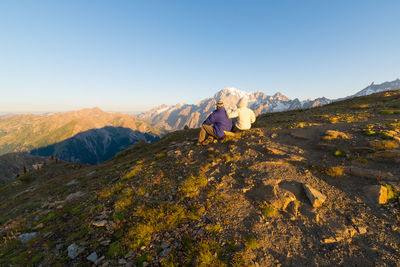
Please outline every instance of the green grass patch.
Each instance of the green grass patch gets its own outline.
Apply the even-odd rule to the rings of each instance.
[[[49,213],[43,218],[38,222],[40,223],[44,223],[49,221],[55,217],[56,216],[55,212],[51,212]]]
[[[248,237],[245,238],[246,242],[246,248],[251,250],[258,249],[260,247],[259,243],[258,243],[256,238],[248,236]]]
[[[393,139],[393,135],[389,133],[385,132],[381,132],[379,135],[379,137],[386,140],[387,139]]]
[[[276,210],[274,206],[267,203],[263,203],[260,208],[261,208],[261,213],[262,213],[264,217],[274,217],[276,214]]]
[[[199,212],[200,208],[194,208],[188,209],[178,203],[173,205],[165,203],[155,207],[151,207],[141,206],[136,209],[134,213],[134,216],[139,222],[134,225],[129,231],[128,236],[131,240],[131,247],[135,249],[141,247],[142,245],[147,246],[150,242],[154,234],[161,231],[164,231],[173,229],[183,222],[189,220],[195,220],[199,219]]]
[[[192,174],[184,181],[183,181],[179,188],[179,190],[184,196],[189,197],[194,197],[198,195],[201,189],[207,186],[208,181],[206,177],[203,175],[198,175],[196,176]]]
[[[119,242],[121,241],[116,241],[112,243],[111,243],[108,250],[106,254],[108,257],[117,258],[122,256],[126,253],[125,252],[123,245]]]
[[[370,129],[369,129],[365,131],[364,130],[364,135],[369,136],[375,136],[378,134],[376,132]]]

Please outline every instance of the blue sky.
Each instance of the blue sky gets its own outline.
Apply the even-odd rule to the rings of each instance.
[[[261,91],[271,95],[278,91],[290,97],[303,99],[324,96],[331,98],[346,96],[362,89],[374,80],[378,83],[398,78],[400,74],[400,33],[400,1],[331,1],[325,0],[305,1],[166,1],[117,1],[82,0],[78,1],[24,1],[2,0],[0,4],[0,112],[11,111],[60,111],[96,106],[106,110],[125,111],[145,110],[161,104],[174,104],[178,102],[195,103],[225,87],[233,87],[247,91]]]

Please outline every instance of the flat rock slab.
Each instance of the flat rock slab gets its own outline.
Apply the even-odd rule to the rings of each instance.
[[[289,134],[291,135],[289,136],[293,136],[291,137],[302,140],[308,140],[312,139],[307,135],[302,133],[297,133],[293,132]]]
[[[385,172],[383,172],[379,170],[368,169],[357,167],[351,166],[345,168],[345,172],[350,175],[352,175],[364,178],[380,180],[385,179],[391,180],[395,179],[393,176]]]
[[[320,207],[326,199],[326,196],[317,190],[313,188],[309,185],[307,184],[303,184],[303,189],[304,187],[305,192],[311,203],[314,208]]]
[[[372,153],[376,152],[376,150],[370,147],[350,147],[349,150],[353,152],[360,153]]]

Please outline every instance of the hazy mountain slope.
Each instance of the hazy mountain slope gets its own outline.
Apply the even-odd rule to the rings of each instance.
[[[250,93],[238,90],[234,88],[226,88],[216,93],[213,98],[208,98],[201,101],[195,105],[180,103],[174,106],[163,105],[137,116],[141,119],[148,122],[157,127],[169,130],[183,129],[185,125],[191,128],[199,127],[200,125],[215,108],[215,102],[220,100],[224,101],[226,108],[235,108],[238,101],[241,97],[246,96],[249,100],[249,107],[255,111],[256,115],[268,112],[275,112],[287,110],[313,107],[330,103],[330,99],[322,98],[314,100],[300,101],[298,99],[292,100],[277,92],[274,96],[269,96],[261,92]]]
[[[29,265],[58,266],[92,265],[91,259],[99,265],[112,266],[126,264],[156,266],[323,266],[396,266],[400,260],[399,196],[400,168],[399,160],[400,130],[400,91],[393,91],[339,102],[312,109],[259,115],[254,129],[206,147],[194,146],[198,130],[188,130],[172,132],[153,144],[137,143],[103,164],[87,167],[68,163],[48,165],[39,171],[29,173],[0,189],[0,265]],[[314,208],[304,188],[306,184],[327,197],[320,206]],[[379,192],[390,199],[387,204],[378,204]]]
[[[109,126],[130,128],[135,131],[152,134],[159,135],[162,131],[130,115],[118,113],[111,113],[105,112],[97,108],[61,113],[38,115],[29,114],[12,116],[0,120],[0,155],[11,152],[28,151],[37,148],[50,145],[61,141],[71,137],[83,131]]]
[[[92,129],[78,134],[72,137],[60,142],[46,147],[42,147],[31,151],[31,154],[41,156],[50,156],[52,155],[63,160],[71,162],[78,162],[90,164],[98,164],[109,159],[119,152],[127,148],[131,145],[140,140],[143,140],[147,142],[153,142],[159,139],[159,137],[138,131],[134,131],[128,128],[108,126],[100,129]]]
[[[45,158],[24,153],[8,153],[0,156],[0,185],[6,182],[13,180],[19,173],[23,172],[25,166],[27,170],[32,170],[34,165],[46,162],[47,159]]]

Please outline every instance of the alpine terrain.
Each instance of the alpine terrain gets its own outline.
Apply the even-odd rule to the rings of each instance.
[[[31,171],[0,187],[0,266],[281,266],[397,266],[400,261],[400,90],[393,90],[336,102],[316,108],[263,114],[258,117],[253,129],[230,136],[219,142],[204,146],[195,146],[200,129],[188,129],[170,133],[154,143],[138,142],[104,163],[93,166],[67,162],[50,162],[38,170]]]
[[[228,109],[235,107],[241,97],[246,96],[249,100],[249,108],[253,109],[257,115],[265,113],[277,112],[289,110],[302,109],[310,108],[325,105],[332,102],[354,97],[367,95],[388,90],[400,89],[400,79],[380,84],[372,84],[359,92],[346,98],[335,100],[331,100],[324,97],[311,100],[307,100],[301,101],[297,98],[292,100],[279,93],[269,96],[261,92],[250,93],[238,90],[234,88],[226,88],[216,93],[212,98],[208,98],[201,101],[197,105],[180,103],[172,106],[164,105],[157,107],[139,115],[138,118],[147,122],[157,127],[170,131],[172,130],[183,129],[186,125],[191,128],[199,127],[209,114],[214,110],[216,101],[223,100]]]

